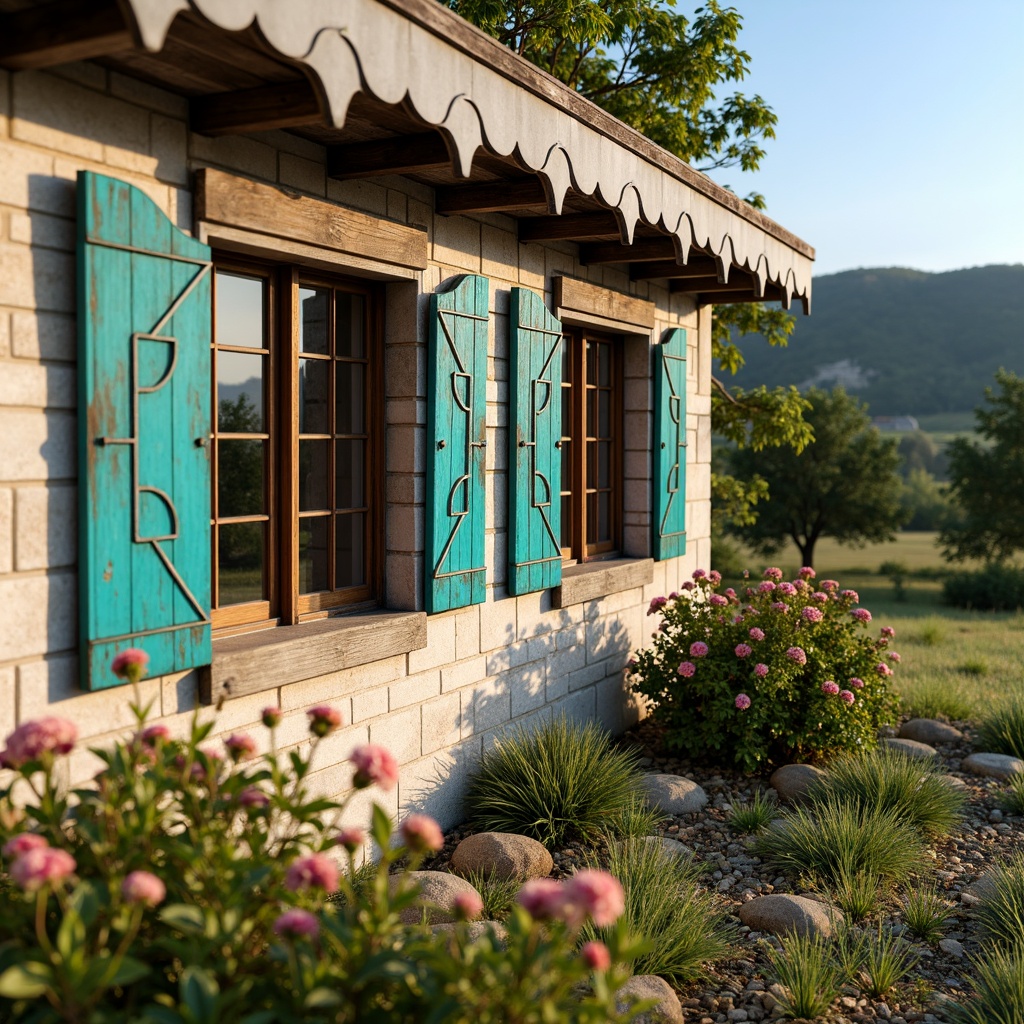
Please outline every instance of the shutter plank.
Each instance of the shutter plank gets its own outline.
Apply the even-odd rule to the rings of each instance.
[[[655,406],[653,476],[654,502],[654,559],[663,560],[684,555],[686,548],[685,518],[686,502],[686,376],[687,337],[685,329],[674,329],[667,332],[655,350],[654,398]]]

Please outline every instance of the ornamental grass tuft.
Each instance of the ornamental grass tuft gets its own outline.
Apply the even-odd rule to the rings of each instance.
[[[833,1001],[838,995],[843,981],[841,968],[837,964],[828,943],[819,936],[788,934],[781,939],[782,950],[770,947],[769,956],[776,978],[786,993],[778,1000],[784,1014],[793,1018],[816,1019],[827,1013]]]
[[[951,909],[936,889],[932,886],[923,888],[915,887],[908,888],[902,906],[902,919],[909,931],[923,941],[934,944],[941,938],[944,924],[952,915]]]
[[[611,747],[606,733],[596,723],[576,724],[562,717],[531,731],[521,727],[509,733],[484,754],[470,779],[465,805],[472,809],[472,825],[480,830],[515,833],[529,836],[554,849],[570,840],[595,840],[610,832],[616,834],[636,817],[636,796],[641,778],[637,753]]]
[[[1001,807],[1010,814],[1024,815],[1024,773],[1014,773],[1007,781],[1007,789],[1000,799]]]
[[[888,895],[887,887],[879,876],[871,871],[850,872],[843,869],[835,883],[833,895],[834,901],[851,921],[860,922],[874,915],[884,904]]]
[[[777,801],[762,790],[755,790],[753,797],[749,802],[741,802],[734,804],[729,818],[729,825],[736,831],[741,833],[756,834],[761,833],[779,814],[779,807]]]
[[[1016,852],[988,876],[991,882],[991,888],[982,898],[974,913],[984,937],[994,945],[1008,950],[1024,950],[1024,853]]]
[[[871,752],[865,752],[841,758],[831,765],[828,772],[814,784],[808,796],[812,804],[841,801],[864,810],[895,811],[900,819],[909,823],[926,836],[937,837],[948,835],[959,822],[966,799],[965,794],[947,783],[936,764],[913,759],[897,750],[883,747]]]
[[[864,991],[874,999],[882,998],[911,971],[918,961],[918,957],[912,946],[898,935],[886,930],[879,924],[877,931],[871,934],[864,948],[864,956],[861,968],[862,986]]]
[[[951,1024],[1019,1024],[1024,1018],[1024,950],[1016,948],[1011,950],[988,949],[979,957],[971,959],[971,973],[975,992],[967,1004],[946,1003],[942,1012]]]
[[[984,717],[978,734],[977,741],[979,748],[986,751],[1024,757],[1024,700],[1013,699],[999,706]]]

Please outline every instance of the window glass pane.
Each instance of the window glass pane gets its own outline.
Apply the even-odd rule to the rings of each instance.
[[[257,440],[217,440],[218,518],[225,518],[263,514],[266,510],[264,478],[265,461],[264,442]]]
[[[588,389],[586,393],[586,424],[587,436],[592,437],[597,436],[597,417],[596,413],[598,392],[594,389]]]
[[[612,395],[610,390],[602,390],[597,392],[598,398],[598,436],[603,437],[611,437],[611,405]]]
[[[572,383],[572,363],[571,358],[573,345],[571,336],[563,336],[561,345],[562,357],[562,379],[564,383]]]
[[[561,521],[560,525],[561,541],[562,548],[571,548],[572,542],[572,500],[570,495],[564,495],[561,500]]]
[[[360,363],[337,362],[336,367],[336,418],[335,433],[340,434],[360,434],[365,432],[365,366]]]
[[[299,520],[299,588],[301,593],[309,593],[327,590],[329,586],[328,574],[329,570],[329,534],[330,516],[303,518]]]
[[[299,351],[325,355],[329,354],[328,319],[330,290],[313,288],[307,286],[299,289],[300,312],[299,327]]]
[[[572,484],[572,475],[571,441],[563,439],[561,453],[562,457],[561,478],[561,490],[571,490]]]
[[[597,444],[598,456],[598,478],[597,485],[599,488],[606,489],[611,487],[611,442],[607,441],[602,441]]]
[[[599,346],[596,342],[591,341],[587,341],[586,356],[586,383],[594,386],[597,382],[598,358],[597,350]]]
[[[588,442],[586,446],[587,473],[586,478],[586,483],[588,488],[593,489],[598,486],[597,475],[597,444],[594,442]]]
[[[219,583],[217,601],[219,607],[265,598],[265,523],[222,524],[218,528],[218,579]]]
[[[330,450],[331,442],[326,440],[299,440],[299,511],[327,510],[329,506],[328,485],[330,470]]]
[[[586,499],[586,511],[587,515],[586,528],[586,543],[589,547],[599,542],[598,527],[597,504],[598,493],[589,493]]]
[[[365,452],[366,442],[361,440],[337,440],[336,445],[336,488],[335,501],[337,509],[365,507],[366,503],[365,492]]]
[[[611,495],[607,492],[602,492],[597,495],[597,542],[610,542],[611,538]]]
[[[232,433],[260,433],[265,431],[263,388],[264,369],[266,357],[218,350],[216,356],[218,415],[218,431]]]
[[[264,280],[257,277],[250,277],[218,270],[216,274],[215,291],[215,342],[220,345],[265,348]]]
[[[572,412],[572,388],[563,386],[561,390],[561,395],[562,407],[561,411],[562,419],[562,424],[561,428],[563,437],[571,437],[573,427]]]
[[[299,434],[325,434],[330,432],[329,413],[329,378],[330,362],[323,360],[300,359],[299,378]]]
[[[336,516],[336,575],[335,584],[338,589],[365,584],[365,513],[350,513]]]
[[[611,385],[612,365],[612,346],[608,343],[599,343],[597,347],[599,351],[599,384],[606,387]]]
[[[340,292],[335,292],[336,312],[336,355],[363,358],[365,345],[364,332],[364,296]]]

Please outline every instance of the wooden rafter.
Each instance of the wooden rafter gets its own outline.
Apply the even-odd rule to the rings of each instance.
[[[633,280],[648,280],[665,278],[678,279],[714,277],[718,281],[718,267],[715,261],[707,258],[691,258],[688,264],[684,266],[672,261],[639,263],[630,267],[630,275]]]
[[[561,216],[544,216],[524,218],[519,221],[519,239],[523,242],[539,242],[619,237],[621,233],[617,219],[611,212],[565,214]]]
[[[38,69],[107,55],[128,49],[133,45],[132,35],[117,3],[113,0],[59,0],[57,2],[12,13],[0,15],[0,67],[10,70]]]
[[[671,290],[675,292],[699,293],[703,295],[734,292],[740,292],[754,296],[754,284],[750,278],[733,270],[728,283],[723,283],[716,279],[677,280],[672,282]]]
[[[435,206],[437,213],[445,215],[508,211],[549,206],[549,199],[540,178],[526,178],[441,187],[436,190]]]
[[[201,134],[217,136],[322,123],[323,119],[318,98],[309,82],[304,79],[285,83],[278,83],[226,93],[217,93],[192,100],[190,104],[190,124],[192,129]]]
[[[676,260],[678,253],[677,244],[669,237],[635,239],[631,246],[620,243],[593,243],[582,245],[580,249],[580,262],[584,265],[633,262]]]
[[[394,137],[351,144],[330,146],[327,152],[328,177],[344,180],[391,174],[407,174],[449,167],[452,161],[448,146],[440,133],[432,131],[420,134]]]

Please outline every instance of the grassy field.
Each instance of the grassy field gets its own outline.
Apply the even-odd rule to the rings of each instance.
[[[933,533],[901,533],[895,542],[858,549],[843,548],[830,541],[820,542],[814,555],[818,577],[831,577],[859,592],[861,604],[872,612],[875,625],[892,625],[897,631],[893,647],[903,658],[893,681],[908,713],[928,717],[938,714],[954,719],[975,718],[994,702],[1012,696],[1024,696],[1024,614],[992,613],[958,610],[941,604],[941,581],[933,579],[907,579],[903,601],[896,601],[893,584],[877,570],[886,561],[902,561],[913,571],[944,568]],[[747,562],[753,576],[766,564],[779,565],[790,577],[800,566],[799,554],[793,547],[770,561],[749,555]]]

